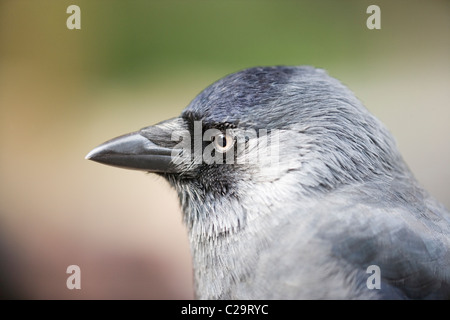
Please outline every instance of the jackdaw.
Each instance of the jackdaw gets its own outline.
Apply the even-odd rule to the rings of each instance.
[[[307,66],[292,67],[277,66],[251,68],[229,75],[207,87],[184,110],[180,116],[111,140],[92,150],[85,158],[105,164],[157,173],[168,181],[178,193],[184,220],[188,230],[193,262],[196,298],[202,299],[450,299],[450,213],[421,187],[403,160],[391,135],[382,123],[369,112],[348,88],[322,70]]]

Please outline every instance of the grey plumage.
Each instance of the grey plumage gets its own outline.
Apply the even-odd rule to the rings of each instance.
[[[232,164],[211,164],[188,161],[175,164],[172,156],[170,166],[149,164],[127,166],[155,172],[165,177],[177,191],[190,239],[193,262],[196,294],[199,299],[356,299],[450,298],[450,213],[420,186],[402,159],[391,135],[379,120],[372,116],[351,91],[322,70],[309,67],[261,67],[244,70],[221,79],[201,92],[178,117],[141,130],[135,134],[146,138],[157,146],[169,150],[176,148],[175,143],[169,138],[174,130],[193,133],[194,121],[201,121],[203,132],[210,128],[231,129],[238,134],[249,129],[263,129],[275,133],[279,146],[276,162],[271,156],[258,157],[258,148],[265,148],[264,144],[249,144],[245,154],[236,153]],[[121,153],[108,143],[93,150],[87,158],[108,164],[128,167],[108,157]],[[366,281],[370,275],[366,271],[369,265],[378,265],[381,272],[381,289],[367,288]],[[248,140],[262,140],[260,135]],[[244,156],[246,161],[237,161]]]

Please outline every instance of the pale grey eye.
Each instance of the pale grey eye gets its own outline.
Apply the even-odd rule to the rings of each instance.
[[[226,152],[233,147],[234,143],[234,138],[230,135],[221,133],[216,135],[213,138],[214,147],[217,152],[224,153]]]

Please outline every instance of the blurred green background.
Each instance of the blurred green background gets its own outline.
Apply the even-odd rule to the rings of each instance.
[[[0,298],[59,299],[184,299],[193,297],[189,247],[175,193],[162,179],[139,172],[120,170],[84,160],[84,156],[94,147],[111,138],[177,115],[206,86],[225,75],[244,68],[260,65],[311,65],[323,68],[350,87],[372,113],[382,120],[395,136],[402,154],[420,182],[446,206],[450,208],[450,1],[223,1],[15,0],[0,0]],[[377,4],[381,9],[381,30],[370,30],[366,28],[367,6]],[[66,268],[73,263],[81,267],[81,290],[68,290]],[[81,9],[81,30],[68,30],[66,7],[76,3]]]

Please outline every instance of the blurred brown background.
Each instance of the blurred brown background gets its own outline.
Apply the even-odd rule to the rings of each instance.
[[[140,172],[115,169],[84,160],[84,156],[94,147],[111,138],[177,115],[206,86],[226,74],[257,65],[312,65],[324,68],[351,88],[370,110],[386,124],[396,138],[404,157],[420,182],[446,206],[450,208],[450,36],[450,1],[444,1],[174,1],[0,0],[0,298],[55,299],[184,299],[193,297],[189,247],[175,192],[160,178]],[[68,290],[66,268],[73,263],[81,267],[81,290]],[[381,30],[368,30],[366,9],[372,3],[381,7]],[[81,30],[68,30],[66,7],[76,3],[81,9]]]

